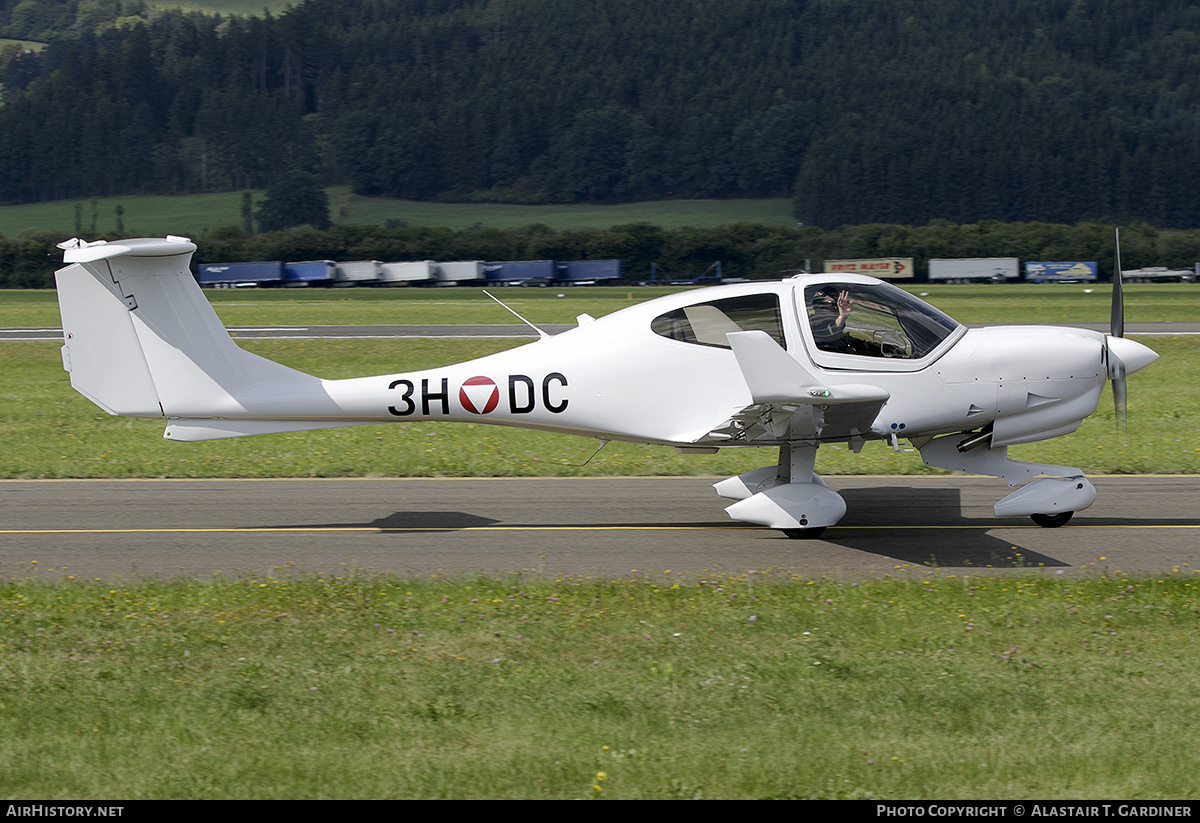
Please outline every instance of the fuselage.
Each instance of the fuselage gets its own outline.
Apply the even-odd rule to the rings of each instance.
[[[400,422],[428,419],[529,427],[601,438],[681,446],[768,445],[784,438],[763,437],[736,443],[710,435],[724,422],[753,404],[751,394],[725,333],[753,329],[766,331],[819,385],[830,386],[867,384],[889,395],[870,424],[847,430],[832,424],[810,438],[820,442],[900,437],[913,438],[991,427],[996,446],[1042,439],[1071,432],[1094,410],[1106,378],[1105,335],[1084,329],[1020,325],[970,330],[897,287],[863,276],[810,275],[779,282],[740,284],[688,291],[639,304],[569,330],[496,355],[430,370],[280,387],[249,387],[230,408],[163,409],[172,419],[213,417],[360,422]],[[837,348],[822,341],[812,301],[817,290],[830,285],[851,295],[854,307],[845,323],[853,339]]]

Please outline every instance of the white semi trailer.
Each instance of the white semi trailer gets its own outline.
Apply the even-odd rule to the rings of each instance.
[[[1020,272],[1019,261],[1015,258],[963,258],[959,259],[929,259],[929,281],[934,282],[1003,282],[1019,280]]]

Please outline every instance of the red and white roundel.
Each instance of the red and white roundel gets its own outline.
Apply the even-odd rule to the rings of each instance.
[[[474,414],[485,414],[494,410],[498,404],[500,395],[498,387],[493,380],[484,376],[476,376],[464,381],[459,392],[459,401],[465,410]]]

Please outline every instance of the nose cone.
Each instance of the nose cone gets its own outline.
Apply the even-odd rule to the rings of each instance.
[[[1140,370],[1158,359],[1159,355],[1148,347],[1129,338],[1108,336],[1107,343],[1110,361],[1115,358],[1124,365],[1126,374],[1131,374]]]

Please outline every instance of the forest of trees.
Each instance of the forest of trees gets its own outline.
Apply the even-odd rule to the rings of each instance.
[[[1168,229],[1200,225],[1200,6],[1189,0],[991,0],[792,0],[649,2],[633,0],[308,0],[278,17],[226,18],[146,9],[132,0],[0,0],[0,36],[48,41],[36,54],[10,45],[0,51],[0,202],[15,203],[96,196],[264,188],[286,171],[308,171],[327,184],[350,182],[358,193],[421,199],[565,202],[727,197],[795,197],[797,220],[825,228],[874,222],[1139,220]]]

